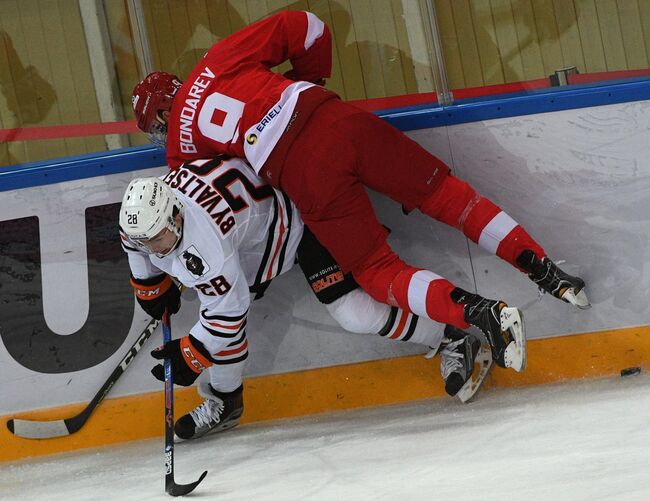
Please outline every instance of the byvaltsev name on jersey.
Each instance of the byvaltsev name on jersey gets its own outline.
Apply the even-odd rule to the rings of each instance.
[[[224,236],[235,226],[235,221],[231,207],[227,203],[223,203],[223,198],[217,191],[201,177],[186,169],[182,168],[171,172],[163,179],[172,189],[176,189],[181,193],[187,196],[196,202],[196,204],[203,208],[217,226]]]
[[[191,161],[163,177],[183,205],[183,236],[177,248],[168,255],[162,258],[140,252],[123,239],[123,247],[128,254],[130,267],[135,278],[151,278],[164,272],[176,278],[186,286],[196,289],[201,303],[198,321],[189,332],[209,350],[216,365],[237,363],[247,358],[246,320],[251,298],[249,289],[289,270],[293,265],[298,244],[302,236],[302,222],[295,208],[285,195],[269,186],[241,159],[217,159]]]

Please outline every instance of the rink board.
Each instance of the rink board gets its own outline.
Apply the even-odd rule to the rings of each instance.
[[[394,404],[446,396],[437,368],[437,357],[433,363],[420,355],[401,357],[273,375],[247,378],[244,383],[245,392],[243,424],[366,407]],[[650,371],[650,327],[641,327],[534,340],[528,343],[529,362],[526,371],[520,374],[508,370],[494,369],[483,387],[483,393],[498,388],[527,386],[587,378],[615,376],[624,368],[639,367]],[[106,400],[80,431],[67,437],[47,440],[27,440],[11,435],[3,425],[0,429],[0,462],[156,437],[164,436],[164,392],[160,391]],[[193,388],[175,388],[175,415],[180,416],[200,403],[200,399]],[[33,419],[61,419],[75,415],[83,409],[84,403],[60,408],[25,413],[22,417]],[[447,398],[450,411],[463,404],[454,399]]]
[[[380,219],[392,229],[390,244],[410,263],[435,270],[458,285],[489,297],[499,297],[524,309],[530,342],[529,367],[523,375],[495,370],[493,386],[541,383],[561,379],[614,374],[628,366],[648,367],[650,310],[646,249],[650,223],[647,209],[650,197],[650,101],[634,102],[498,119],[410,131],[410,136],[454,167],[454,172],[504,208],[535,237],[555,260],[566,260],[565,270],[585,278],[593,309],[581,312],[539,293],[524,275],[470,243],[459,233],[415,213],[404,217],[396,203],[374,196]],[[163,173],[166,168],[159,166],[0,192],[0,293],[0,372],[4,380],[0,411],[4,421],[10,417],[68,417],[90,400],[149,320],[132,300],[126,261],[118,246],[116,212],[124,187],[133,177]],[[246,422],[443,395],[437,363],[421,358],[426,348],[342,332],[312,296],[298,268],[275,281],[263,299],[253,305],[249,321],[250,356],[247,368]],[[0,460],[4,460],[162,434],[162,389],[149,373],[152,362],[147,352],[161,342],[157,332],[82,431],[68,438],[39,442],[17,440],[2,425]],[[194,324],[199,303],[190,291],[172,329],[178,337]],[[178,390],[179,414],[197,403],[194,389]]]

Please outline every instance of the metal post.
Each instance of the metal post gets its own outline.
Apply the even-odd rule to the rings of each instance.
[[[433,57],[431,62],[433,71],[434,84],[438,99],[438,103],[442,106],[447,106],[453,104],[453,95],[449,88],[441,41],[437,21],[434,0],[425,0],[428,18],[430,26],[430,32],[427,33],[427,41],[430,46],[431,54]]]
[[[100,116],[102,122],[110,122],[124,119],[117,86],[117,78],[114,67],[114,61],[105,13],[100,0],[78,0],[88,52],[89,59]],[[127,146],[119,134],[107,134],[104,139],[109,150]]]
[[[143,78],[153,71],[154,66],[146,26],[141,0],[127,0],[130,26],[134,37],[134,44],[138,66],[140,73],[140,77]]]

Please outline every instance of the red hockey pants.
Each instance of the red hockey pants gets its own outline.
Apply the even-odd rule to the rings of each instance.
[[[454,285],[436,274],[406,265],[386,244],[387,231],[377,219],[364,186],[387,195],[409,209],[417,208],[432,217],[461,230],[472,240],[491,250],[515,266],[516,257],[525,249],[531,249],[541,257],[545,252],[524,230],[490,201],[480,196],[467,184],[450,175],[447,166],[401,132],[375,116],[336,99],[323,102],[313,113],[288,150],[275,184],[287,193],[300,210],[304,220],[319,240],[332,254],[343,270],[352,272],[359,284],[374,298],[441,322],[466,328],[461,305],[454,304],[449,295]]]

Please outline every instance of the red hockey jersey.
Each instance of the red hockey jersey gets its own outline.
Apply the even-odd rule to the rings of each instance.
[[[189,75],[175,97],[169,119],[167,143],[167,160],[170,168],[176,168],[187,160],[223,154],[245,158],[258,173],[291,120],[294,107],[300,93],[331,74],[331,37],[327,26],[312,13],[300,11],[284,11],[253,24],[215,44]],[[293,66],[289,79],[270,70],[289,59]]]

